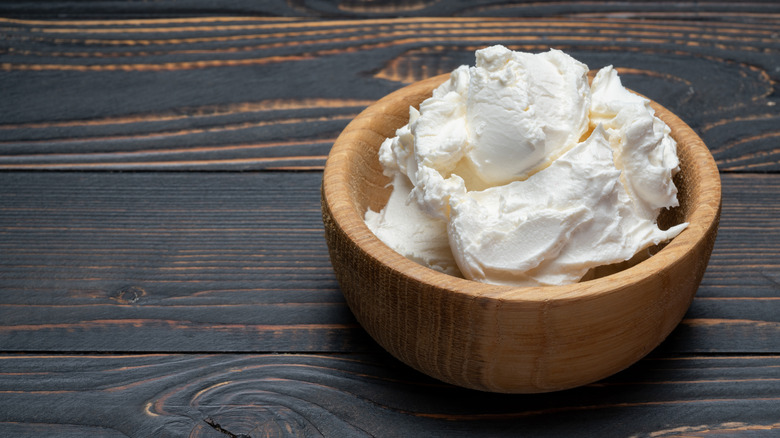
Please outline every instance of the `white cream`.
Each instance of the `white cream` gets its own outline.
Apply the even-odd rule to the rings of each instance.
[[[374,233],[393,249],[415,261],[441,271],[479,281],[517,285],[554,285],[577,282],[592,267],[628,260],[641,249],[675,237],[686,224],[664,231],[658,228],[655,221],[661,209],[678,205],[672,177],[678,167],[675,142],[669,135],[669,128],[654,116],[647,100],[625,90],[611,66],[601,70],[589,87],[585,65],[556,50],[535,55],[510,51],[499,45],[476,51],[476,67],[459,67],[417,110],[410,108],[410,123],[381,145],[379,156],[386,175],[393,178],[394,191],[387,206],[379,213],[368,211],[365,220]]]
[[[603,128],[599,125],[586,141],[578,144],[543,170],[525,180],[474,192],[453,199],[449,227],[450,244],[465,277],[476,280],[502,284],[540,285],[573,283],[581,279],[590,268],[630,259],[639,249],[670,239],[681,230],[680,226],[667,231],[660,230],[653,221],[641,218],[635,211],[620,178],[621,172],[614,166],[612,150]]]
[[[491,186],[500,185],[525,178],[531,173],[544,167],[559,153],[577,143],[588,128],[589,87],[586,75],[588,67],[558,50],[535,55],[510,51],[500,45],[477,51],[475,68],[471,68],[466,111],[466,124],[469,135],[467,143],[466,162],[480,180]]]
[[[607,130],[612,148],[615,154],[615,166],[623,172],[622,179],[631,198],[638,215],[649,220],[655,220],[662,208],[678,206],[677,190],[671,179],[679,167],[675,141],[670,136],[670,128],[655,116],[648,100],[630,92],[622,86],[616,71],[609,65],[598,72],[592,83],[592,103],[590,113],[591,125],[602,124]]]
[[[451,275],[460,276],[459,272],[448,242],[447,227],[446,222],[432,217],[423,212],[415,202],[408,202],[412,186],[407,177],[399,173],[394,177],[393,190],[386,206],[378,213],[370,210],[366,212],[365,219],[366,223],[381,240],[391,246],[398,252],[413,261]]]

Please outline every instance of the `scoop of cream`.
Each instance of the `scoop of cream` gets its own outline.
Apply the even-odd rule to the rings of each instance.
[[[577,282],[592,267],[628,260],[640,250],[676,236],[687,224],[660,231],[655,221],[661,209],[678,205],[672,177],[678,168],[675,143],[667,126],[655,116],[647,100],[625,90],[612,67],[602,69],[589,87],[587,79],[587,66],[556,50],[534,55],[495,46],[476,51],[476,67],[461,66],[416,110],[410,107],[410,123],[381,145],[379,157],[386,175],[393,178],[394,191],[386,207],[379,214],[368,210],[365,221],[375,234],[393,249],[415,261],[441,271],[479,281],[517,285],[556,285]]]
[[[660,230],[652,220],[644,219],[636,213],[620,177],[622,172],[614,166],[614,157],[605,131],[599,124],[585,142],[576,145],[548,167],[525,180],[453,197],[450,220],[448,224],[450,244],[458,264],[466,278],[500,284],[523,285],[568,284],[579,281],[590,268],[629,259],[641,248],[667,240],[677,235],[685,225],[679,225],[666,231]]]
[[[431,217],[421,210],[416,203],[408,202],[412,186],[408,179],[403,174],[397,173],[393,182],[393,190],[385,207],[379,213],[369,210],[365,213],[365,221],[372,230],[381,240],[406,257],[421,264],[451,275],[460,276],[458,269],[448,242],[447,225],[444,221]]]

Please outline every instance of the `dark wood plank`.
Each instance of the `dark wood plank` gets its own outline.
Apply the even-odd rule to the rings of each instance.
[[[360,348],[364,336],[344,304],[329,262],[322,232],[318,188],[320,174],[116,174],[31,174],[3,173],[0,205],[0,302],[2,348],[35,350],[236,351],[349,351]]]
[[[0,51],[0,436],[212,437],[239,436],[509,436],[766,437],[779,435],[780,371],[780,204],[780,122],[780,5],[775,1],[538,2],[401,0],[387,3],[370,0],[173,1],[29,2],[0,2]],[[649,358],[602,382],[555,394],[516,396],[477,393],[436,382],[395,361],[368,338],[344,304],[327,258],[319,212],[319,172],[334,138],[362,108],[405,84],[472,63],[474,49],[496,43],[531,52],[560,47],[595,68],[614,63],[628,86],[664,104],[694,127],[709,145],[723,172],[724,205],[720,236],[699,292],[683,322]]]
[[[344,304],[327,255],[319,208],[320,172],[296,173],[80,173],[6,172],[0,175],[0,351],[261,351],[326,351],[347,352],[376,350]],[[776,352],[780,347],[780,229],[777,222],[780,194],[780,175],[723,174],[724,195],[722,224],[711,262],[689,314],[667,344],[670,352]]]
[[[749,2],[723,2],[718,0],[680,1],[663,0],[652,2],[637,1],[611,2],[585,2],[558,0],[544,2],[492,0],[397,0],[377,2],[372,0],[267,0],[260,2],[249,0],[234,0],[228,5],[217,0],[191,0],[185,1],[159,0],[152,3],[115,0],[102,1],[98,4],[57,0],[41,0],[33,3],[15,0],[9,0],[0,4],[0,15],[23,17],[113,17],[192,16],[236,14],[283,16],[287,15],[329,18],[338,17],[390,17],[449,16],[455,15],[492,17],[499,16],[533,17],[542,16],[631,16],[723,20],[734,19],[735,15],[742,21],[760,21],[778,10],[776,3],[771,0],[753,0]]]
[[[0,433],[4,436],[39,435],[74,436],[81,432],[103,436],[180,436],[205,437],[244,436],[371,436],[394,437],[421,436],[605,436],[668,437],[726,436],[769,437],[780,432],[777,414],[780,390],[780,356],[703,357],[699,356],[657,357],[643,360],[627,370],[596,384],[558,393],[523,396],[487,394],[452,387],[420,375],[383,354],[366,355],[140,355],[134,356],[0,355]]]
[[[0,170],[180,170],[321,169],[334,138],[363,107],[407,83],[449,71],[462,64],[473,64],[473,50],[498,42],[517,50],[542,51],[555,46],[596,68],[612,63],[621,70],[626,85],[662,103],[697,130],[711,148],[722,170],[736,172],[779,171],[780,101],[777,84],[780,79],[780,6],[757,2],[750,7],[766,12],[757,23],[732,19],[701,21],[615,17],[510,19],[455,17],[343,20],[207,17],[182,19],[99,21],[0,20]],[[419,5],[440,9],[450,1]],[[711,7],[739,8],[720,3]]]

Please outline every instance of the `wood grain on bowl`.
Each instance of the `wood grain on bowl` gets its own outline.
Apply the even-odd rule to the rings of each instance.
[[[715,162],[701,139],[683,121],[658,104],[652,103],[657,115],[671,127],[682,168],[676,179],[681,206],[666,213],[663,221],[670,223],[690,222],[689,227],[651,258],[614,274],[572,285],[549,287],[513,287],[485,284],[452,277],[416,264],[392,250],[373,235],[362,219],[367,208],[380,209],[389,197],[388,178],[384,176],[376,154],[382,141],[407,122],[409,106],[418,106],[448,74],[418,82],[389,95],[370,106],[346,127],[335,143],[325,167],[322,189],[323,218],[331,260],[346,301],[362,326],[382,346],[405,363],[437,379],[465,387],[496,392],[521,393],[545,392],[575,387],[607,377],[631,365],[656,347],[682,319],[699,285],[713,247],[720,214],[720,180]]]

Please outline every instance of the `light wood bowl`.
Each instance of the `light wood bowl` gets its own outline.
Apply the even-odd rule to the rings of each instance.
[[[359,114],[336,140],[326,164],[322,183],[322,212],[331,261],[347,303],[361,325],[384,348],[409,366],[440,380],[464,387],[493,392],[530,393],[561,390],[600,380],[630,366],[659,345],[679,323],[690,304],[702,278],[714,244],[720,215],[721,191],[717,166],[704,143],[684,121],[654,102],[655,113],[672,128],[682,168],[676,179],[681,207],[665,212],[658,221],[667,225],[688,221],[690,226],[650,258],[618,272],[572,285],[548,287],[512,287],[486,284],[445,275],[410,261],[385,245],[366,226],[363,219],[367,207],[379,211],[391,193],[376,154],[382,141],[408,122],[409,105],[417,107],[449,75],[442,75],[413,84],[383,98]]]

